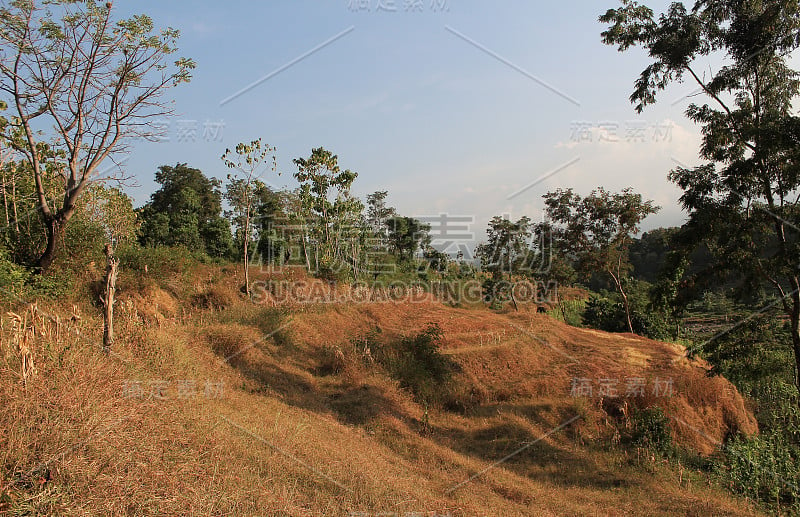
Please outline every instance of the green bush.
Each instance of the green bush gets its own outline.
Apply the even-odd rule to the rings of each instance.
[[[724,448],[724,456],[715,466],[717,471],[722,477],[725,485],[734,491],[759,501],[784,507],[789,507],[795,511],[800,511],[800,466],[800,450],[796,445],[788,443],[779,433],[772,433],[767,435],[747,437],[737,437],[729,441]]]
[[[0,248],[0,287],[6,294],[11,293],[19,296],[24,291],[26,282],[30,276],[30,272],[25,268],[11,261],[8,253],[5,248]]]
[[[667,340],[672,338],[668,318],[662,312],[654,310],[649,306],[649,294],[650,284],[639,281],[629,281],[626,289],[631,315],[631,323],[636,334],[659,340]],[[621,295],[616,292],[605,291],[600,295],[593,295],[588,301],[582,318],[583,324],[589,327],[609,332],[628,332],[626,317]]]
[[[489,277],[482,282],[482,293],[484,301],[488,304],[490,309],[495,310],[501,310],[507,303],[511,303],[512,287],[510,283],[503,280],[499,280]]]
[[[352,267],[344,261],[335,260],[327,263],[321,261],[315,274],[316,277],[322,280],[333,283],[345,283],[353,279]]]
[[[764,314],[759,317],[753,317],[714,339],[706,341],[700,349],[702,356],[713,365],[713,372],[724,376],[736,385],[737,389],[752,400],[754,413],[759,424],[760,435],[749,437],[740,436],[726,442],[723,456],[715,465],[724,485],[736,492],[750,497],[767,505],[800,513],[800,467],[796,464],[800,458],[800,413],[797,390],[794,381],[795,370],[791,339],[784,324],[773,314]],[[705,296],[706,308],[719,312],[717,308],[729,306],[721,297]]]
[[[577,300],[564,300],[559,302],[547,312],[550,316],[571,326],[578,327],[582,327],[584,323],[584,313],[587,307],[587,300],[575,299]]]
[[[401,386],[410,390],[418,400],[427,404],[439,405],[444,401],[444,397],[448,392],[453,373],[458,370],[458,365],[440,352],[439,348],[443,333],[440,327],[435,324],[430,324],[419,333],[403,337],[398,343],[376,347],[376,360],[388,369],[389,373],[400,382]]]
[[[651,406],[644,409],[635,409],[631,418],[632,424],[632,428],[630,440],[633,445],[646,448],[664,454],[668,453],[673,450],[673,442],[668,418],[660,407],[656,406]]]
[[[0,297],[13,301],[24,300],[37,297],[57,298],[64,295],[70,291],[73,285],[72,275],[60,275],[56,274],[42,275],[35,274],[25,267],[15,263],[10,259],[8,251],[0,246]]]
[[[589,327],[609,332],[623,332],[626,328],[624,309],[621,302],[613,301],[612,298],[593,295],[586,303],[582,318],[583,324]]]

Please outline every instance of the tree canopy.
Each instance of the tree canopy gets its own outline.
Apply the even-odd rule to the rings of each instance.
[[[800,119],[794,114],[793,103],[799,92],[800,78],[787,62],[788,55],[800,45],[800,4],[796,0],[764,1],[715,0],[698,2],[689,10],[681,3],[672,3],[666,12],[656,17],[651,9],[634,1],[624,0],[620,8],[608,10],[599,20],[610,25],[602,34],[603,41],[624,51],[635,46],[646,50],[652,60],[636,81],[630,98],[638,112],[656,101],[657,93],[676,81],[688,78],[696,84],[705,102],[691,102],[685,111],[688,118],[703,127],[700,157],[706,162],[696,167],[677,167],[668,177],[684,191],[680,202],[689,214],[687,250],[703,244],[715,259],[708,273],[717,275],[737,272],[745,279],[740,292],[751,292],[766,284],[772,288],[789,319],[796,366],[800,371],[800,243],[797,228],[800,223],[800,144]],[[714,53],[721,56],[726,62],[716,73],[700,74],[698,60]],[[800,374],[796,384],[800,391]]]
[[[213,257],[224,257],[230,255],[232,247],[232,237],[229,223],[222,215],[221,193],[219,180],[207,178],[199,169],[190,167],[184,163],[179,163],[174,166],[160,166],[156,175],[156,181],[162,186],[151,195],[151,201],[140,210],[142,222],[140,241],[145,246],[163,245],[174,246],[184,246],[192,250],[204,252]]]
[[[168,56],[175,53],[179,32],[171,28],[156,30],[153,21],[145,14],[114,22],[112,18],[112,3],[98,3],[93,1],[55,0],[42,3],[17,0],[0,6],[0,91],[11,108],[11,118],[0,119],[0,137],[5,145],[21,155],[35,184],[36,199],[46,234],[46,245],[36,263],[41,270],[46,270],[52,263],[66,223],[75,212],[78,199],[90,181],[101,174],[100,165],[126,149],[125,143],[134,137],[151,138],[159,134],[153,120],[171,114],[171,108],[163,98],[165,91],[191,79],[192,59],[180,58],[170,62]],[[57,199],[48,197],[47,184],[51,176],[57,178],[61,188]]]

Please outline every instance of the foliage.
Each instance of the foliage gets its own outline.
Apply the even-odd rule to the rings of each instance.
[[[154,280],[161,280],[166,279],[176,273],[180,273],[189,269],[191,265],[196,264],[208,259],[203,252],[194,251],[180,246],[174,247],[161,246],[153,247],[143,247],[134,242],[129,243],[122,243],[115,254],[120,260],[120,268],[122,272],[132,273],[134,278],[142,279],[147,278]]]
[[[649,296],[650,300],[649,309],[656,313],[663,315],[673,329],[670,336],[674,340],[680,339],[680,322],[690,298],[687,295],[686,282],[684,278],[690,265],[689,259],[679,251],[674,250],[667,253],[664,263],[655,283],[650,290]]]
[[[118,188],[109,187],[101,183],[92,183],[87,186],[79,204],[79,212],[78,216],[95,225],[102,231],[107,242],[115,246],[123,242],[130,242],[134,240],[140,225],[130,197],[125,194]]]
[[[573,260],[576,270],[586,278],[599,271],[609,275],[621,296],[628,330],[634,332],[629,301],[624,285],[631,268],[628,253],[632,238],[639,230],[639,224],[649,215],[657,212],[659,208],[651,201],[643,201],[642,196],[627,188],[619,193],[611,193],[600,187],[583,198],[569,189],[559,189],[544,195],[547,215],[552,222],[551,230],[558,249],[565,253]]]
[[[625,289],[628,296],[630,312],[630,322],[635,333],[653,339],[662,340],[671,339],[670,326],[670,321],[665,313],[653,310],[649,302],[648,294],[650,290],[650,284],[640,281],[630,280],[625,282]],[[628,332],[628,318],[623,301],[618,292],[605,292],[600,295],[593,295],[586,303],[582,318],[583,324],[589,327],[609,332]]]
[[[21,1],[5,3],[0,9],[0,89],[12,100],[12,118],[0,120],[0,134],[5,144],[21,156],[35,184],[35,200],[48,241],[37,261],[38,268],[45,270],[52,264],[66,225],[75,212],[78,200],[91,180],[101,174],[100,166],[108,158],[124,150],[126,141],[134,137],[151,137],[157,134],[152,125],[152,118],[172,114],[168,104],[160,98],[165,91],[189,79],[194,63],[182,57],[169,64],[168,56],[175,52],[179,32],[170,28],[158,31],[149,17],[141,15],[113,22],[112,3],[97,3],[93,1],[52,0],[44,3]],[[49,198],[46,186],[53,178],[58,180],[59,196]]]
[[[249,265],[250,256],[249,249],[250,242],[258,237],[254,235],[253,221],[257,216],[256,210],[267,203],[271,193],[266,185],[259,179],[266,171],[265,166],[275,171],[277,166],[274,154],[275,148],[262,143],[261,138],[248,143],[238,143],[233,152],[227,148],[221,159],[228,168],[236,170],[238,176],[229,174],[225,194],[225,198],[231,207],[231,211],[227,214],[234,226],[238,247],[241,251],[245,282],[245,293],[250,296]]]
[[[304,223],[304,233],[302,240],[309,269],[312,267],[308,249],[314,247],[314,255],[318,257],[317,266],[318,270],[334,273],[348,264],[355,269],[355,264],[360,253],[359,244],[362,231],[361,216],[364,204],[350,193],[351,187],[358,174],[349,170],[341,170],[338,161],[338,156],[321,147],[313,149],[308,159],[298,158],[293,161],[299,170],[294,175],[300,184],[298,194],[302,211],[300,215]]]
[[[396,345],[383,345],[377,348],[375,358],[388,369],[391,375],[400,381],[401,386],[412,391],[416,398],[428,404],[441,403],[442,397],[446,392],[446,387],[458,365],[441,353],[439,349],[443,334],[441,328],[434,324],[430,324],[418,333],[403,337]]]
[[[179,163],[174,166],[161,166],[156,174],[156,181],[162,186],[151,195],[151,201],[139,210],[142,223],[139,240],[142,245],[151,247],[160,246],[182,246],[190,250],[203,252],[213,257],[229,257],[232,250],[232,240],[229,223],[221,216],[221,199],[220,184],[218,180],[208,178],[198,169],[189,167],[184,163]]]
[[[722,477],[724,484],[736,492],[757,500],[773,504],[779,507],[789,507],[796,511],[800,510],[800,451],[796,444],[788,443],[777,432],[764,435],[747,437],[739,436],[727,442],[724,447],[724,459],[716,464],[716,470]]]
[[[621,332],[625,327],[625,321],[620,319],[620,315],[624,319],[624,308],[616,301],[608,297],[596,296],[590,297],[586,303],[584,312],[582,318],[582,322],[589,327],[609,332]]]
[[[421,222],[417,219],[411,217],[399,216],[393,216],[386,220],[385,224],[388,230],[388,240],[390,249],[400,260],[408,262],[412,261],[417,252],[428,245],[430,241],[428,233],[430,230],[430,225]]]
[[[524,216],[515,222],[496,215],[489,223],[487,230],[487,243],[477,246],[476,255],[480,260],[482,270],[491,274],[495,278],[502,278],[504,274],[512,274],[530,271],[530,261],[532,254],[530,243],[532,233],[531,229],[530,218]]]
[[[0,247],[0,292],[4,295],[9,296],[21,296],[24,292],[26,282],[30,276],[30,272],[25,268],[11,261],[8,253],[5,249]]]
[[[260,180],[253,180],[249,188],[245,179],[229,177],[224,197],[232,209],[224,213],[231,222],[234,230],[234,241],[237,258],[242,260],[246,254],[252,259],[256,257],[259,253],[245,253],[245,237],[249,238],[248,249],[250,242],[255,243],[257,252],[259,243],[265,242],[265,250],[269,251],[273,249],[266,244],[270,236],[270,232],[275,232],[275,227],[281,216],[280,196]],[[267,256],[273,258],[278,258],[280,254],[280,247],[275,247]],[[247,206],[249,202],[249,216]],[[246,232],[245,227],[250,228]]]
[[[735,327],[704,342],[700,350],[704,358],[714,365],[714,372],[732,381],[741,392],[753,398],[755,402],[755,412],[762,430],[781,432],[796,443],[800,445],[800,412],[795,401],[797,394],[792,392],[795,372],[792,361],[792,351],[786,325],[777,318],[775,313],[753,315]]]
[[[283,191],[275,191],[266,186],[256,190],[256,199],[254,229],[256,241],[256,253],[262,263],[282,265],[288,263],[292,257],[291,253],[293,236],[289,230],[290,218],[287,214],[287,207],[291,205],[291,199],[294,193]]]
[[[367,196],[367,209],[366,220],[373,232],[377,235],[385,236],[386,228],[386,221],[390,218],[397,215],[395,207],[391,207],[386,204],[386,198],[389,191],[377,191]]]
[[[670,427],[670,420],[659,406],[651,406],[643,409],[634,409],[631,419],[632,420],[631,441],[635,446],[641,446],[660,453],[667,453],[671,451],[673,447],[673,442]]]
[[[560,300],[556,306],[547,311],[548,315],[573,327],[581,327],[584,323],[584,315],[587,309],[587,300],[576,299],[574,300]]]
[[[36,201],[36,185],[29,164],[23,160],[13,161],[14,155],[7,149],[5,155],[7,160],[0,169],[3,183],[3,216],[6,224],[2,229],[2,237],[12,260],[19,264],[34,265],[46,247],[46,236],[42,230],[44,222]],[[41,185],[49,198],[55,198],[58,194],[60,186],[56,175],[45,175],[42,180]]]
[[[428,245],[423,251],[423,257],[427,262],[428,268],[433,271],[440,274],[446,273],[448,271],[448,267],[450,263],[450,258],[448,254],[438,250],[432,246]]]
[[[796,467],[800,448],[800,414],[794,382],[793,353],[787,325],[779,320],[774,313],[754,314],[728,332],[713,337],[702,345],[701,353],[713,366],[713,372],[724,376],[733,382],[742,393],[750,397],[760,430],[760,436],[735,436],[724,445],[723,454],[715,466],[725,485],[737,492],[761,501],[781,507],[788,506],[800,511],[800,470]],[[710,310],[719,311],[718,297],[714,297]]]
[[[489,223],[487,230],[487,242],[476,247],[476,256],[480,259],[482,271],[488,272],[492,276],[483,282],[483,289],[485,300],[495,308],[500,308],[505,302],[510,301],[517,307],[513,294],[515,279],[521,276],[526,277],[530,276],[532,272],[532,265],[535,255],[532,244],[533,231],[529,217],[524,216],[515,222],[496,215]]]
[[[789,67],[788,56],[800,46],[800,3],[796,0],[759,2],[724,0],[697,2],[690,11],[681,3],[674,3],[657,19],[652,10],[631,0],[623,0],[621,8],[608,10],[599,20],[609,24],[602,41],[623,51],[635,45],[645,49],[652,60],[636,81],[630,98],[639,112],[654,102],[659,91],[687,76],[698,85],[706,102],[688,104],[687,117],[702,127],[703,139],[699,154],[707,162],[694,168],[678,167],[670,173],[670,179],[682,189],[681,204],[690,216],[684,228],[691,237],[686,246],[705,247],[713,259],[705,275],[722,280],[735,273],[743,278],[739,292],[746,296],[767,286],[779,297],[783,310],[791,321],[790,332],[796,368],[800,368],[800,239],[795,230],[800,222],[797,192],[800,187],[799,158],[800,119],[792,106],[800,92],[800,75]],[[718,73],[698,74],[701,65],[712,52],[725,60]]]
[[[34,298],[44,298],[57,299],[66,295],[71,292],[74,284],[73,278],[69,275],[59,275],[55,274],[43,275],[38,275],[32,270],[14,262],[6,249],[0,247],[0,298],[13,302],[17,302]]]
[[[62,240],[63,250],[53,262],[47,275],[42,275],[50,278],[49,282],[56,283],[46,289],[52,291],[56,284],[64,284],[87,272],[87,264],[101,265],[106,261],[103,251],[106,244],[118,245],[134,240],[139,224],[131,199],[120,190],[97,182],[88,183],[83,195],[77,202],[74,215],[64,230]],[[17,232],[9,228],[8,237],[10,241],[9,247],[19,252],[27,246],[24,242],[26,231]],[[40,253],[45,241],[40,238],[33,241]],[[39,215],[34,210],[31,216],[38,219]],[[39,229],[40,237],[43,232]]]
[[[635,278],[652,283],[656,282],[669,259],[668,255],[673,249],[675,235],[679,232],[679,228],[658,228],[642,233],[641,237],[632,239],[629,251],[629,260],[632,267],[632,274]]]

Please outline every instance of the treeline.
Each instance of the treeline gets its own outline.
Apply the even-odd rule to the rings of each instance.
[[[453,258],[431,246],[430,224],[401,214],[387,202],[388,191],[376,191],[362,200],[350,194],[358,173],[339,167],[338,156],[323,148],[315,148],[308,157],[295,159],[297,187],[290,189],[277,189],[267,185],[268,178],[258,175],[245,179],[233,172],[223,182],[186,163],[160,166],[154,176],[159,186],[145,205],[135,209],[131,200],[119,187],[101,182],[90,182],[80,197],[56,254],[55,269],[82,271],[91,260],[99,263],[106,242],[124,255],[133,247],[145,249],[167,248],[203,259],[241,262],[245,256],[252,262],[267,267],[302,267],[318,277],[335,281],[352,281],[356,279],[436,274],[475,272],[463,256]],[[47,244],[46,226],[27,161],[7,158],[0,168],[2,200],[0,212],[3,257],[7,269],[15,269],[18,279],[26,275],[32,283],[42,270],[36,266]],[[57,174],[51,174],[44,186],[48,198],[57,199],[64,190]]]
[[[245,241],[249,244],[249,262],[271,267],[302,267],[311,273],[328,280],[351,281],[367,276],[423,269],[444,273],[452,262],[447,255],[431,247],[430,225],[411,217],[401,215],[387,203],[388,191],[373,192],[363,201],[350,193],[358,174],[339,166],[338,157],[324,148],[315,148],[309,157],[294,160],[298,171],[293,174],[299,184],[295,189],[272,189],[261,177],[253,179],[250,186],[249,211],[242,209],[244,188],[240,180],[230,175],[225,183],[206,176],[198,169],[182,164],[160,167],[155,179],[161,186],[138,212],[141,225],[138,231],[138,242],[145,247],[180,246],[193,250],[201,250],[210,257],[235,261],[244,260]]]

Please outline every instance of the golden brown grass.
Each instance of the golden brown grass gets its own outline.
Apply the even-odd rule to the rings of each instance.
[[[22,328],[3,315],[0,331],[0,513],[29,515],[347,515],[352,512],[438,515],[752,515],[755,509],[710,485],[701,473],[679,473],[675,467],[634,449],[610,445],[614,429],[626,423],[608,412],[608,401],[570,397],[570,381],[574,376],[674,375],[676,395],[664,402],[668,413],[697,429],[674,427],[675,436],[683,445],[708,454],[709,440],[720,439],[733,428],[753,432],[753,422],[740,397],[724,379],[706,377],[703,364],[682,359],[680,348],[627,335],[611,335],[570,328],[536,313],[493,314],[484,310],[454,309],[432,303],[356,305],[298,308],[290,315],[247,304],[239,296],[236,277],[222,277],[210,266],[195,273],[196,280],[181,291],[178,285],[155,286],[121,299],[120,334],[113,355],[105,356],[98,346],[101,328],[91,306],[81,307],[82,319],[70,321],[71,305],[42,304],[34,311],[19,304],[5,309],[30,314]],[[390,340],[417,330],[434,321],[445,330],[445,351],[459,366],[461,412],[425,408],[368,359],[358,339],[379,327],[381,339]],[[22,356],[18,341],[24,334],[36,370],[21,384]],[[450,490],[525,444],[530,446],[461,487]],[[211,292],[226,303],[197,307],[198,296]],[[577,414],[581,419],[543,439],[538,439]]]

